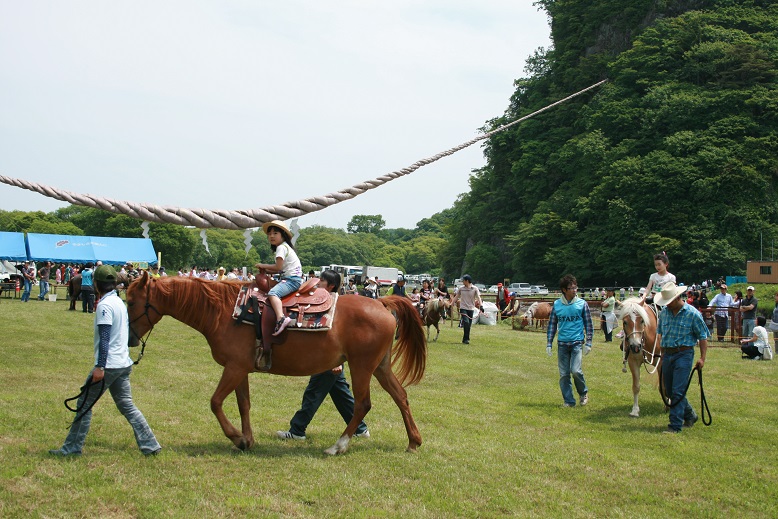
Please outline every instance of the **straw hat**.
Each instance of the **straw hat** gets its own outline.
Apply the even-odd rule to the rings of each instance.
[[[279,220],[272,220],[274,221],[264,223],[262,227],[263,231],[266,235],[270,227],[276,227],[282,230],[283,234],[284,232],[288,240],[291,241],[292,237],[293,237],[292,233],[289,229],[284,223]]]
[[[661,287],[661,291],[654,296],[654,303],[659,306],[665,306],[687,291],[687,287],[682,285],[678,286],[672,282],[667,282]]]

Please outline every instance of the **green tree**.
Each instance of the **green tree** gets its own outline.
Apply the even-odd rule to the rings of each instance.
[[[347,225],[347,231],[350,233],[378,233],[385,227],[385,220],[379,215],[354,215]]]

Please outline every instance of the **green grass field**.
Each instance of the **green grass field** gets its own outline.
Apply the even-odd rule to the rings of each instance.
[[[640,419],[628,418],[632,400],[629,375],[621,372],[620,351],[597,335],[593,352],[583,360],[591,401],[585,408],[562,409],[556,360],[545,356],[545,334],[512,330],[509,324],[474,327],[470,347],[461,345],[461,330],[445,326],[437,343],[430,343],[426,376],[420,385],[409,387],[409,402],[425,442],[416,454],[406,453],[407,437],[397,407],[375,381],[372,386],[373,408],[366,419],[373,437],[353,440],[347,454],[333,458],[322,454],[341,434],[344,424],[328,399],[309,427],[307,442],[284,442],[273,438],[297,410],[307,379],[252,374],[252,415],[256,446],[248,453],[239,453],[223,435],[208,405],[220,373],[202,336],[167,317],[153,331],[144,358],[132,375],[134,399],[165,449],[158,457],[144,458],[136,448],[131,429],[106,395],[97,405],[83,457],[72,459],[51,458],[46,452],[61,445],[72,417],[61,401],[77,393],[92,364],[92,315],[66,311],[65,301],[26,303],[4,298],[0,300],[0,471],[0,516],[7,517],[330,517],[774,517],[778,514],[778,363],[742,361],[736,348],[711,348],[705,368],[705,391],[713,416],[712,427],[699,424],[677,436],[660,434],[668,422],[655,387],[644,373]],[[230,398],[225,408],[232,421],[239,422],[235,398]],[[699,388],[695,384],[688,393],[699,413]]]

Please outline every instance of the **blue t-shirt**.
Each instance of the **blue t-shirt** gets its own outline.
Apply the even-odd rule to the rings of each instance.
[[[82,287],[87,286],[93,286],[93,271],[89,268],[85,268],[81,273],[81,283]]]

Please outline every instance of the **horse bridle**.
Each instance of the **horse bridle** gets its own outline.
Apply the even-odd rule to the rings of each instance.
[[[161,316],[164,315],[149,302],[151,280],[148,281],[146,291],[146,298],[144,306],[144,312],[129,323],[129,330],[132,335],[136,337],[141,344],[141,351],[137,360],[132,364],[137,365],[143,357],[145,352],[146,344],[155,325],[151,321],[149,313],[149,308]],[[145,337],[139,335],[134,331],[133,324],[145,316],[150,327]]]
[[[637,331],[637,315],[633,318],[630,314],[627,318],[631,318],[634,324],[633,331],[625,335],[625,342],[630,351],[637,354],[642,352],[643,360],[643,364],[649,364],[653,366],[655,358],[661,358],[661,354],[654,353],[656,350],[656,342],[659,337],[655,337],[655,341],[654,348],[650,354],[645,348],[645,338],[644,334],[645,330],[645,322],[642,322],[642,326],[641,330]],[[627,339],[634,335],[640,337],[639,343],[638,345],[634,345]],[[653,374],[656,370],[658,365],[654,367],[654,371],[648,371],[648,367],[646,370],[649,374]],[[653,312],[655,310],[651,309],[649,310]]]

